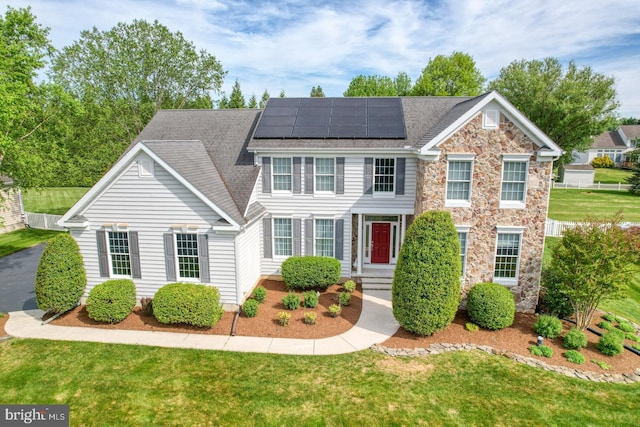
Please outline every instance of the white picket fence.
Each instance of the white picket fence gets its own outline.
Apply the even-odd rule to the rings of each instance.
[[[41,213],[37,213],[25,212],[25,224],[31,228],[41,229],[56,230],[64,231],[66,229],[64,227],[60,227],[57,222],[62,216],[57,215],[53,215]]]
[[[608,190],[627,191],[632,185],[619,183],[615,184],[603,184],[599,182],[591,184],[583,184],[579,182],[576,184],[561,183],[552,181],[552,188],[577,189],[585,189]]]
[[[580,222],[562,221],[558,221],[550,219],[547,219],[546,223],[545,232],[545,236],[550,237],[562,237],[566,229],[571,229],[584,224]],[[624,222],[619,224],[623,229],[628,228],[634,226],[640,226],[640,223],[628,222]]]

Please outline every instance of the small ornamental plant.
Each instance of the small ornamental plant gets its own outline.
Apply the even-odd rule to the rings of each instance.
[[[257,316],[259,304],[257,300],[253,299],[247,299],[244,303],[242,307],[245,316],[249,318]]]
[[[606,370],[610,369],[612,367],[606,363],[607,362],[596,360],[598,359],[592,359],[591,362],[599,366],[601,369]]]
[[[329,316],[334,317],[334,318],[340,316],[341,310],[342,310],[341,305],[335,304],[333,304],[328,307]]]
[[[476,332],[479,330],[479,326],[473,323],[469,322],[465,324],[465,329],[470,332]]]
[[[543,345],[535,345],[537,346],[533,346],[529,347],[529,352],[535,356],[550,358],[553,356],[553,351],[550,347]]]
[[[313,291],[305,291],[307,292],[303,292],[303,306],[307,308],[314,308],[318,305],[319,299],[319,295],[317,292]]]
[[[353,280],[349,280],[343,284],[343,286],[346,291],[351,293],[352,292],[356,289],[356,284]]]
[[[640,342],[640,337],[632,333],[626,333],[624,338],[634,342]]]
[[[304,315],[304,322],[309,325],[313,325],[316,324],[317,316],[318,315],[314,312],[305,312]]]
[[[281,301],[286,309],[291,310],[295,310],[299,308],[301,300],[299,295],[295,293],[288,293],[288,294],[283,297],[282,297]]]
[[[264,303],[266,299],[267,291],[263,286],[259,286],[254,289],[253,294],[253,299],[257,301],[259,303]]]
[[[637,351],[640,351],[640,345],[638,344],[635,344],[631,345],[631,347],[632,348]]]
[[[285,327],[288,326],[289,322],[291,318],[291,314],[286,312],[279,312],[278,315],[278,322],[281,326]]]
[[[577,350],[581,348],[586,348],[588,340],[586,334],[578,329],[574,327],[569,330],[566,334],[564,338],[564,347],[568,349],[572,349]]]
[[[607,331],[610,331],[614,329],[613,325],[607,321],[602,321],[597,324],[597,325],[599,328]]]
[[[610,314],[605,314],[601,316],[604,320],[609,322],[612,323],[616,321],[616,317],[614,315]]]
[[[617,328],[626,333],[633,333],[635,332],[635,328],[629,322],[623,321],[622,322],[618,322],[618,324],[616,326]]]
[[[348,292],[341,292],[339,295],[339,301],[340,305],[345,306],[351,305],[350,304],[351,294]]]
[[[564,354],[568,361],[574,363],[579,364],[583,364],[586,360],[584,356],[576,350],[569,350]]]
[[[596,345],[596,348],[603,354],[609,356],[614,356],[619,354],[623,352],[624,348],[624,333],[618,330],[613,330],[606,333],[600,337],[599,341]]]
[[[536,333],[546,338],[550,338],[552,339],[558,337],[562,332],[562,323],[559,318],[549,315],[540,315],[536,321],[534,325],[534,329]]]

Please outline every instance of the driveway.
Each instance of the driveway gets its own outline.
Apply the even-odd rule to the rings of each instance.
[[[38,264],[44,249],[44,245],[39,245],[34,247],[0,258],[0,312],[6,313],[12,311],[34,309],[38,308],[35,297],[34,285],[36,272]]]

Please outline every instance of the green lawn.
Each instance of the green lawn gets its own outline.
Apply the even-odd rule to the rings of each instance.
[[[70,404],[70,425],[215,425],[270,426],[505,425],[585,425],[616,426],[635,425],[640,408],[640,384],[622,385],[596,383],[569,378],[513,362],[503,357],[477,352],[453,352],[425,358],[393,358],[368,351],[336,356],[290,356],[176,349],[106,344],[14,339],[0,344],[0,380],[3,404]]]
[[[564,221],[583,221],[587,215],[599,217],[612,216],[618,211],[622,211],[624,221],[635,222],[640,222],[640,197],[633,195],[626,191],[600,190],[568,189],[551,189],[549,208],[549,218]]]
[[[620,183],[625,184],[627,178],[633,174],[633,172],[629,170],[624,169],[606,168],[595,168],[595,175],[594,182],[596,183],[600,182],[601,183],[616,184]]]
[[[62,215],[78,201],[89,189],[84,187],[53,187],[40,190],[29,190],[24,192],[23,196],[25,212],[46,213],[56,215]]]
[[[29,248],[49,240],[61,232],[61,231],[44,230],[36,229],[30,229],[26,228],[8,233],[0,234],[0,257],[2,257],[21,250]]]

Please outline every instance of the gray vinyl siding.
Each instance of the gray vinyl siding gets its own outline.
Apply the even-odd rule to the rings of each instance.
[[[236,304],[235,247],[234,234],[226,234],[214,233],[211,228],[221,217],[166,171],[157,164],[155,166],[155,176],[142,178],[138,176],[137,163],[134,161],[82,214],[89,220],[90,226],[85,230],[73,230],[72,234],[77,240],[83,255],[88,278],[88,285],[85,295],[97,284],[104,282],[108,278],[100,277],[96,236],[96,230],[104,229],[104,224],[126,224],[129,231],[136,231],[138,235],[141,279],[133,279],[136,285],[138,298],[146,296],[152,297],[159,288],[168,283],[166,273],[163,234],[173,232],[172,225],[181,224],[198,227],[188,232],[206,233],[208,238],[210,282],[220,290],[222,303]]]
[[[270,217],[279,217],[300,218],[302,222],[302,243],[301,254],[307,254],[309,241],[305,238],[309,222],[304,220],[312,218],[330,218],[344,220],[344,236],[342,256],[342,275],[348,278],[351,274],[351,240],[352,234],[351,209],[362,209],[372,212],[380,212],[385,207],[396,210],[401,209],[413,211],[415,202],[415,194],[416,160],[412,158],[405,158],[405,164],[404,195],[395,194],[385,197],[363,193],[364,156],[346,156],[344,167],[344,194],[329,195],[315,194],[305,194],[305,187],[308,181],[306,175],[302,180],[302,194],[266,194],[262,192],[260,179],[256,188],[257,200],[268,210]],[[285,257],[274,257],[268,258],[262,257],[264,240],[259,238],[262,275],[280,274],[280,266]],[[381,155],[378,157],[390,157]]]

